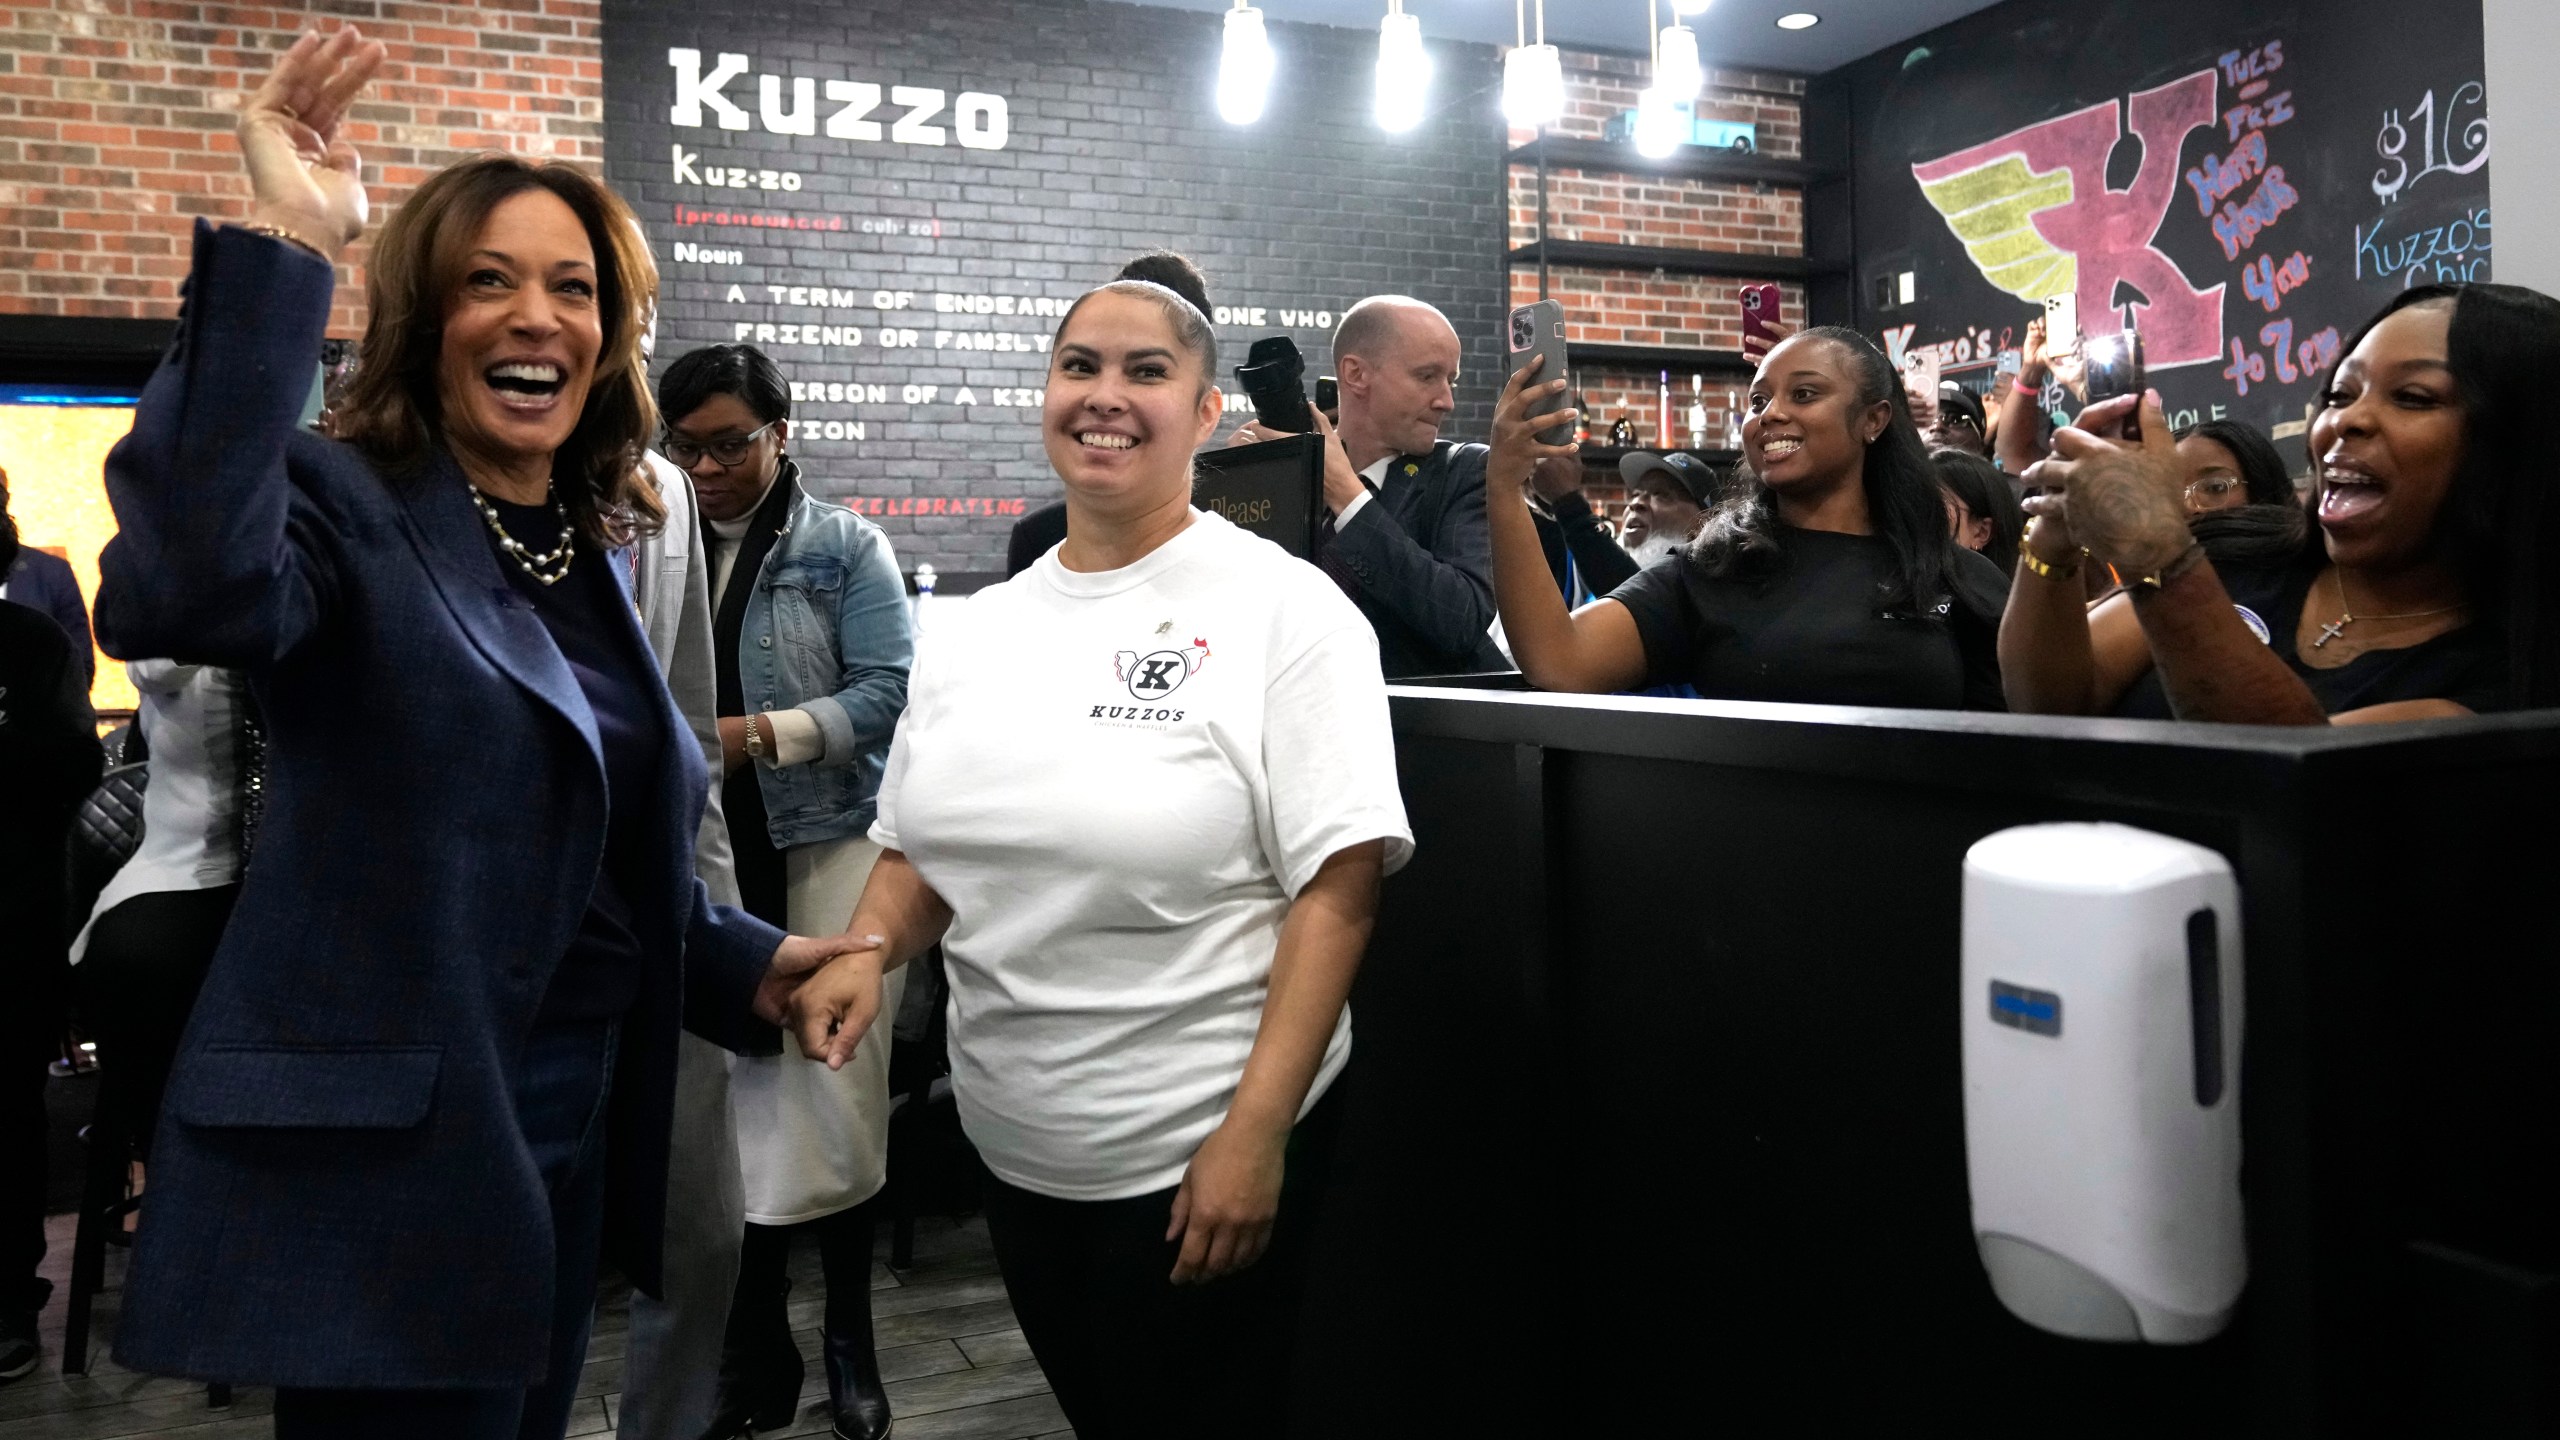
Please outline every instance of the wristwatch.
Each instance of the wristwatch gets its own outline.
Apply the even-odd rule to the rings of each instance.
[[[748,715],[744,723],[744,752],[751,758],[760,760],[767,754],[768,746],[760,725],[760,716]]]

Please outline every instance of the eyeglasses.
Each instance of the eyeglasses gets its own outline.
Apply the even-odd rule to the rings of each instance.
[[[747,457],[756,441],[778,424],[779,419],[743,436],[726,436],[706,442],[692,440],[671,430],[665,435],[660,448],[665,457],[679,468],[690,472],[707,453],[723,467],[735,467]]]
[[[2189,502],[2223,500],[2242,487],[2243,482],[2237,477],[2228,475],[2205,475],[2191,482],[2185,487],[2184,494]]]

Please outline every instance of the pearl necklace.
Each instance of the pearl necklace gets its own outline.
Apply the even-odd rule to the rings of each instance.
[[[547,486],[546,497],[561,521],[562,529],[555,549],[544,554],[530,551],[507,531],[496,509],[476,486],[470,490],[474,505],[497,540],[501,549],[530,576],[546,586],[555,584],[568,573],[574,558],[575,532],[554,489]]]

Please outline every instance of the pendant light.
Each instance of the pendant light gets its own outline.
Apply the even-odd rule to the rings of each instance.
[[[1513,126],[1536,130],[1556,122],[1564,114],[1565,96],[1560,50],[1544,41],[1543,0],[1537,0],[1537,44],[1528,44],[1524,8],[1528,0],[1515,0],[1516,46],[1505,58],[1502,106],[1506,120]]]
[[[1251,125],[1263,115],[1276,64],[1260,10],[1240,0],[1226,15],[1217,81],[1216,104],[1221,117],[1232,125]]]
[[[1389,133],[1403,133],[1416,127],[1424,116],[1433,67],[1422,40],[1418,17],[1404,13],[1402,0],[1389,0],[1389,9],[1382,23],[1376,73],[1375,119]]]
[[[1688,136],[1686,103],[1694,98],[1701,83],[1693,33],[1680,25],[1654,32],[1653,82],[1639,94],[1633,137],[1636,151],[1647,158],[1660,159],[1673,155]],[[1687,89],[1680,88],[1683,77],[1673,73],[1666,64],[1665,44],[1675,30],[1689,41]],[[1648,1],[1650,31],[1659,11],[1653,0]]]
[[[1678,100],[1694,100],[1704,88],[1705,76],[1695,31],[1688,26],[1676,23],[1658,31],[1654,83]]]

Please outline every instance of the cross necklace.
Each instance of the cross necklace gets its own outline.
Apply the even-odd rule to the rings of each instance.
[[[2347,626],[2360,620],[2374,622],[2424,618],[2451,613],[2466,608],[2462,603],[2414,612],[2358,616],[2354,614],[2344,589],[2343,570],[2333,567],[2331,577],[2338,593],[2342,616],[2338,620],[2321,624],[2321,635],[2313,641],[2313,649],[2322,648],[2331,641],[2340,638]]]

